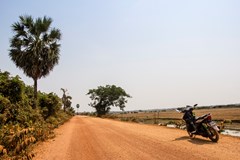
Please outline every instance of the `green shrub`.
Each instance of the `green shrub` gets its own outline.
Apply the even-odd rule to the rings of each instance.
[[[69,108],[65,113],[61,108],[61,100],[56,94],[52,93],[47,94],[45,93],[38,92],[39,98],[39,107],[35,109],[32,109],[33,101],[33,87],[27,86],[22,82],[18,76],[12,78],[9,73],[0,71],[0,160],[15,160],[26,159],[31,160],[34,155],[31,152],[31,145],[39,141],[43,141],[49,138],[53,138],[55,136],[53,130],[55,128],[62,124],[72,117],[74,113],[73,108]]]
[[[0,127],[6,123],[14,119],[14,113],[13,113],[15,110],[15,108],[8,99],[0,95]]]
[[[56,94],[52,93],[46,94],[44,93],[43,92],[39,98],[39,106],[40,106],[42,110],[42,114],[44,118],[45,119],[46,119],[50,116],[52,116],[56,114],[61,108],[61,100]]]
[[[15,103],[22,100],[23,97],[24,83],[21,81],[19,76],[11,77],[9,72],[1,72],[0,70],[0,94],[5,97],[9,99],[12,103]]]

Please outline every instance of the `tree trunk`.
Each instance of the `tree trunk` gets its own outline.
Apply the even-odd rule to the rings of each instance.
[[[37,79],[34,79],[34,98],[33,109],[36,109],[37,105]]]
[[[63,108],[65,113],[66,111],[66,107],[64,103]]]

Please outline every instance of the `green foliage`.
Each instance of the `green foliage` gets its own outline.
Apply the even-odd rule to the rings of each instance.
[[[15,103],[22,100],[23,96],[23,92],[24,84],[20,79],[19,76],[11,77],[9,72],[3,72],[3,74],[0,70],[0,94],[5,97],[9,99],[12,103]]]
[[[46,122],[52,125],[52,127],[56,128],[57,127],[60,125],[61,125],[65,122],[72,116],[74,115],[70,113],[66,114],[64,111],[60,110],[56,115],[48,117],[46,120]]]
[[[60,30],[55,28],[51,28],[52,19],[47,17],[39,18],[35,20],[30,16],[20,16],[19,18],[20,20],[12,25],[12,29],[14,33],[13,37],[10,41],[10,51],[9,55],[11,59],[16,65],[18,67],[23,70],[23,72],[34,80],[34,103],[33,105],[36,109],[37,97],[37,80],[48,75],[53,69],[56,64],[58,64],[59,59],[60,45],[58,42],[60,40],[61,36]]]
[[[67,109],[71,111],[69,112],[71,112],[73,108],[71,110],[71,106],[72,102],[71,101],[72,97],[71,96],[67,96],[66,93],[67,93],[67,89],[65,89],[61,88],[61,89],[63,92],[62,100],[63,106],[64,111],[68,110]]]
[[[72,116],[75,115],[75,111],[74,108],[70,107],[68,108],[67,109],[67,114],[72,115]]]
[[[51,93],[47,94],[42,94],[40,98],[39,96],[39,105],[41,108],[43,112],[43,116],[46,120],[49,116],[54,115],[60,110],[61,106],[61,101],[59,97],[55,94],[54,93]]]
[[[90,89],[87,95],[90,95],[90,99],[94,102],[90,103],[91,108],[92,107],[95,108],[98,116],[100,116],[104,115],[109,112],[111,108],[109,107],[112,106],[118,107],[122,110],[124,110],[125,106],[125,102],[126,104],[127,102],[126,98],[130,98],[130,95],[125,92],[121,87],[117,87],[114,85],[107,85],[104,87],[105,86],[100,86],[96,89]]]
[[[24,93],[25,99],[24,99],[26,103],[27,103],[31,106],[33,106],[34,102],[34,88],[31,86],[25,86]]]
[[[3,98],[0,94],[0,127],[9,121],[13,118],[13,115],[11,113],[12,105],[8,99],[4,97]]]
[[[33,87],[27,86],[22,82],[18,76],[14,77],[11,77],[9,72],[0,72],[0,137],[0,159],[12,159],[10,160],[28,159],[30,160],[34,156],[31,152],[30,146],[38,141],[42,141],[54,137],[53,129],[57,127],[67,121],[72,116],[74,112],[73,108],[67,108],[65,113],[61,108],[61,100],[56,94],[52,93],[44,93],[38,92],[39,97],[39,107],[35,109],[32,108],[33,105],[34,91]]]
[[[16,118],[15,122],[17,122],[23,126],[26,127],[30,127],[34,124],[36,123],[44,120],[42,115],[41,114],[42,111],[37,109],[32,109],[32,107],[30,105],[22,103],[19,103],[18,106]]]

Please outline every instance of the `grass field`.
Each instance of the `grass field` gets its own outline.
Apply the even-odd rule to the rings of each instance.
[[[200,116],[207,113],[211,113],[214,120],[240,120],[240,108],[216,108],[212,109],[200,109],[194,110],[196,116]],[[129,117],[144,118],[148,119],[149,118],[154,118],[173,119],[181,119],[183,115],[182,113],[179,113],[174,110],[165,110],[167,111],[151,112],[142,112],[134,113],[120,114],[116,114],[118,118],[123,117]]]
[[[177,121],[182,119],[183,114],[179,113],[174,110],[165,110],[161,111],[155,112],[150,112],[146,111],[135,113],[137,112],[133,112],[124,114],[115,114],[116,117],[121,120],[127,120],[139,122],[154,124],[159,123],[167,123],[171,121]],[[219,124],[222,121],[226,121],[225,126],[232,129],[232,128],[240,130],[240,108],[210,108],[208,109],[198,109],[194,110],[194,112],[197,117],[208,113],[211,113],[214,121],[218,121]]]

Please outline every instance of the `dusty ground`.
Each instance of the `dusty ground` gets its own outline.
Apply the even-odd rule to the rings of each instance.
[[[34,151],[36,154],[35,160],[137,160],[172,159],[170,160],[179,159],[212,159],[225,159],[223,160],[232,159],[239,159],[240,153],[240,138],[235,138],[233,137],[220,135],[220,139],[218,143],[213,143],[208,139],[198,136],[194,139],[190,139],[187,135],[186,131],[157,126],[122,122],[105,119],[95,118],[89,117],[75,116],[67,123],[56,130],[56,138],[40,144],[36,147]]]

